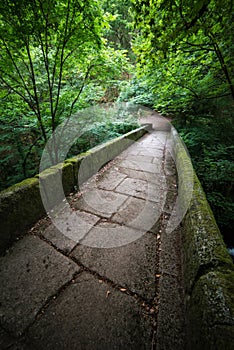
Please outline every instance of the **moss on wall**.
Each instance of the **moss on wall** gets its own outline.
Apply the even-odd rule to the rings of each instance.
[[[44,206],[41,199],[39,187],[39,180],[36,178],[29,178],[17,184],[12,186],[6,190],[2,191],[0,195],[0,220],[1,224],[0,233],[0,252],[2,252],[19,236],[23,233],[31,226],[32,222],[35,222],[35,218],[39,219],[39,218],[45,214]]]
[[[181,195],[180,198],[180,205],[182,210],[186,206],[189,199],[188,193],[192,190],[192,195],[189,207],[182,223],[182,235],[184,266],[184,279],[186,298],[186,305],[188,324],[187,335],[188,333],[187,349],[192,350],[216,350],[233,349],[234,339],[234,265],[225,245],[201,185],[195,173],[191,177],[191,160],[183,144],[174,128],[171,133],[174,145],[174,157],[176,161],[178,176],[178,184]]]
[[[211,271],[200,277],[195,285],[188,303],[190,328],[189,337],[189,348],[192,349],[229,350],[233,349],[234,333],[234,322],[233,318],[234,306],[234,296],[233,292],[234,280],[234,271],[226,267],[225,268]]]
[[[100,167],[112,159],[131,144],[135,140],[139,139],[142,136],[150,129],[150,124],[139,128],[117,138],[109,141],[73,158],[67,160],[52,167],[47,169],[33,178],[27,179],[5,190],[0,193],[0,220],[1,224],[0,231],[0,253],[3,253],[14,241],[18,237],[22,235],[39,219],[45,214],[45,209],[43,203],[46,203],[46,209],[49,210],[60,203],[66,195],[75,189],[78,189],[78,185],[86,180],[98,171]]]

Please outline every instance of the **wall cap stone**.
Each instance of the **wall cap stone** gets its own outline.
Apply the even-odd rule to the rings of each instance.
[[[186,298],[186,308],[187,312],[188,328],[187,332],[188,336],[187,349],[192,350],[198,350],[202,349],[213,350],[229,350],[233,349],[234,330],[234,265],[226,247],[218,227],[199,180],[194,171],[193,180],[193,192],[189,208],[182,222],[182,232],[184,279]],[[186,165],[191,162],[187,149],[174,128],[172,128],[171,136],[174,146],[174,155],[178,173],[178,186],[182,187],[185,193],[181,198],[181,206],[183,207],[186,197],[186,186],[188,173]]]

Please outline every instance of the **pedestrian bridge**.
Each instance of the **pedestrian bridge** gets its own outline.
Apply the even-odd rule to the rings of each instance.
[[[138,129],[46,170],[36,177],[24,181],[0,193],[1,240],[0,277],[0,349],[85,349],[89,350],[104,349],[166,349],[171,350],[192,349],[233,349],[234,333],[234,267],[185,148],[175,129],[164,119],[152,115],[152,124],[146,124]]]

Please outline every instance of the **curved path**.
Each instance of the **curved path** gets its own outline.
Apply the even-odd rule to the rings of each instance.
[[[182,284],[180,232],[179,228],[170,233],[166,233],[166,226],[177,195],[176,174],[175,166],[170,153],[169,131],[168,122],[156,115],[141,121],[153,121],[154,129],[105,166],[99,173],[83,185],[80,192],[69,196],[68,200],[76,219],[68,221],[62,212],[56,217],[56,227],[48,217],[40,221],[0,259],[0,322],[0,349],[70,349],[92,350],[137,349],[154,349],[181,350],[185,348],[184,294]]]

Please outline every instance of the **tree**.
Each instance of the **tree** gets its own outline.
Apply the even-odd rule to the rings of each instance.
[[[109,44],[113,46],[116,50],[120,49],[122,50],[126,50],[130,56],[132,55],[131,40],[132,40],[131,29],[132,20],[130,12],[131,0],[117,0],[119,1],[111,0],[102,0],[102,6],[105,16],[108,20],[109,24],[106,30],[105,35]]]
[[[74,92],[67,101],[67,116],[71,115],[84,86],[84,82],[88,79],[94,64],[89,58],[90,52],[97,51],[101,44],[100,31],[102,18],[98,0],[88,0],[84,1],[78,0],[0,0],[0,45],[1,49],[0,60],[0,89],[8,93],[14,94],[20,97],[24,103],[36,118],[44,141],[46,141],[50,132],[54,130],[59,123],[59,119],[65,108],[60,103],[62,99],[62,89],[65,83],[72,85],[76,79],[76,84],[72,87]],[[82,72],[79,71],[79,65],[82,65]]]
[[[36,173],[42,151],[48,139],[59,124],[81,109],[100,102],[110,102],[119,94],[119,82],[129,67],[127,55],[125,51],[121,49],[117,50],[103,37],[110,19],[101,7],[103,1],[95,0],[84,1],[80,0],[0,0],[0,133],[1,177],[2,181],[1,189]],[[51,163],[58,163],[58,142],[54,139],[53,149],[51,149]]]
[[[199,70],[199,74],[202,79],[207,77],[218,90],[215,96],[230,95],[234,100],[234,84],[233,79],[234,67],[232,58],[234,53],[233,34],[233,0],[224,1],[218,0],[193,1],[191,0],[186,1],[180,0],[158,0],[153,2],[150,0],[132,0],[135,13],[135,24],[140,33],[135,45],[135,49],[141,62],[145,65],[152,66],[157,62],[167,62],[176,59],[178,65],[178,57],[182,66],[187,67],[187,76],[190,76],[191,68]]]
[[[132,0],[135,28],[137,35],[134,40],[134,49],[138,62],[138,79],[126,88],[125,98],[136,100],[144,99],[141,104],[150,102],[153,107],[165,115],[170,115],[173,119],[173,123],[182,136],[189,150],[196,171],[206,192],[207,196],[226,241],[229,246],[234,246],[232,234],[233,230],[233,164],[233,146],[234,66],[233,59],[234,51],[233,28],[233,0],[224,1],[220,0]]]

